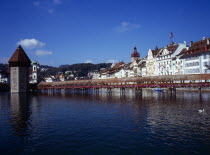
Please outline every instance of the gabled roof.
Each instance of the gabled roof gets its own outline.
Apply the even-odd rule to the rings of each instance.
[[[172,53],[174,53],[178,47],[180,45],[176,45],[172,44],[173,45],[168,46],[166,49]]]
[[[166,55],[172,54],[176,51],[179,45],[174,44],[170,44],[169,46],[164,47],[160,49],[157,55],[158,56],[162,56],[162,54],[165,48],[166,49],[169,51],[169,54]]]
[[[123,63],[125,62],[120,62],[116,64],[112,67],[112,69],[117,68],[125,64]]]
[[[203,39],[203,40],[192,43],[188,50],[186,49],[183,51],[182,52],[183,55],[182,58],[189,55],[193,55],[207,52],[210,52],[210,46],[209,42],[210,38],[206,38],[208,39]]]
[[[155,56],[159,53],[159,51],[162,49],[157,49],[155,50],[151,50],[154,57]]]
[[[31,62],[31,61],[21,46],[19,45],[14,53],[8,62],[9,62],[10,65],[15,66],[30,66]]]

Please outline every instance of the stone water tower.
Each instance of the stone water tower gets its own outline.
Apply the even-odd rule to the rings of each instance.
[[[29,68],[31,64],[31,61],[21,46],[19,45],[14,53],[8,62],[9,62],[10,72],[10,91],[13,92],[28,92],[29,90]]]

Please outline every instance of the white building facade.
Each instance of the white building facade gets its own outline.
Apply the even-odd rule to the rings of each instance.
[[[205,38],[205,36],[202,40],[194,43],[192,41],[189,48],[186,48],[186,50],[182,56],[181,58],[183,59],[184,65],[184,74],[203,74],[210,73],[210,38]]]
[[[160,75],[171,75],[180,74],[184,72],[183,65],[183,61],[180,61],[177,57],[178,53],[179,55],[183,49],[186,48],[186,43],[184,43],[174,44],[172,41],[169,46],[163,47],[165,48],[160,49],[156,57],[155,66],[155,75],[159,76]]]

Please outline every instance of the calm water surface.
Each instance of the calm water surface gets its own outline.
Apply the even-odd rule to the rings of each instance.
[[[0,93],[0,154],[121,154],[210,154],[210,93],[206,92],[199,94],[199,92],[179,92],[171,96],[169,93],[148,91],[144,91],[137,95],[126,93],[125,95],[115,94],[53,94],[18,94]],[[205,113],[199,113],[198,109],[205,109]]]

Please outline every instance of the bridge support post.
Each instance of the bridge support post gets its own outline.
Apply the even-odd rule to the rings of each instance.
[[[172,95],[173,90],[170,86],[169,90]]]
[[[171,94],[176,93],[176,88],[174,86],[173,88],[171,87],[170,86],[169,90]]]
[[[124,94],[125,92],[125,88],[120,88],[120,93]]]
[[[135,88],[135,92],[136,94],[140,92],[141,93],[142,92],[142,88]]]
[[[107,92],[110,93],[112,93],[112,89],[111,88],[107,88]]]
[[[93,92],[97,94],[99,93],[99,88],[93,88]]]

